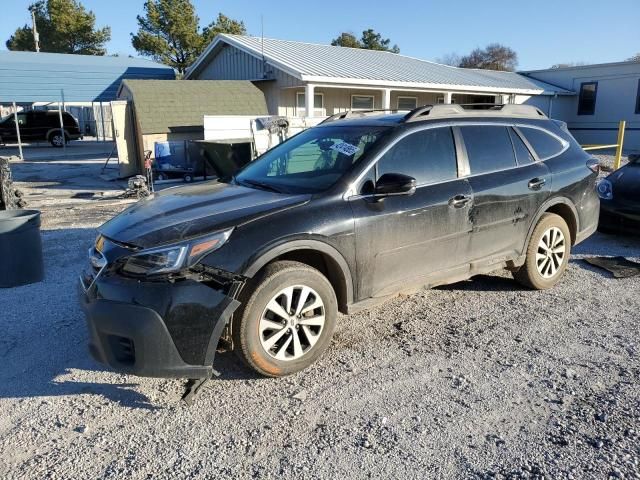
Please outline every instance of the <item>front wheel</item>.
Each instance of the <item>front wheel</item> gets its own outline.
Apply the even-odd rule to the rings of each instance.
[[[317,270],[298,262],[280,261],[267,266],[260,275],[247,284],[241,309],[234,315],[232,330],[235,351],[248,366],[262,375],[276,377],[288,375],[302,370],[315,362],[329,345],[335,328],[337,316],[337,302],[334,290],[325,276]]]
[[[571,248],[571,238],[568,226],[563,218],[558,215],[550,213],[545,213],[541,217],[532,234],[527,248],[525,264],[513,274],[515,279],[524,286],[539,290],[551,288],[561,279],[567,267]]]

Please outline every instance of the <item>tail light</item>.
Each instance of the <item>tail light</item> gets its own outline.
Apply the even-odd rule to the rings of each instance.
[[[597,174],[601,173],[600,172],[600,164],[597,158],[592,157],[587,161],[586,166],[593,172]]]

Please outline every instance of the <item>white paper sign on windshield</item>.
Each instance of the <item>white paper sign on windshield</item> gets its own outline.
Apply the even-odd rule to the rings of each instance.
[[[346,142],[341,142],[331,146],[330,148],[340,153],[348,156],[352,156],[359,151],[359,148],[353,145]]]

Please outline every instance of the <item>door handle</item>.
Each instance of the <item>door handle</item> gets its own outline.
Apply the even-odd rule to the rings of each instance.
[[[542,188],[546,183],[546,180],[543,178],[537,178],[539,177],[532,179],[528,182],[528,188],[532,190],[538,190]]]
[[[461,208],[467,205],[471,200],[471,196],[467,195],[456,195],[449,200],[449,206],[455,208]]]

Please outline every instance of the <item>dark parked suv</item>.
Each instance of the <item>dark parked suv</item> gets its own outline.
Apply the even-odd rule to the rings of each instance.
[[[17,114],[21,141],[26,143],[40,141],[48,141],[55,147],[63,147],[63,138],[60,124],[59,111],[47,110],[33,110],[35,111],[20,112]],[[18,141],[15,123],[15,115],[12,114],[0,119],[0,143],[13,143]],[[82,138],[82,135],[76,119],[68,112],[62,112],[66,141]]]
[[[455,105],[421,107],[406,114],[342,113],[285,141],[228,179],[167,190],[142,200],[102,226],[81,279],[81,296],[90,334],[91,355],[118,370],[145,376],[205,378],[213,373],[213,358],[220,339],[225,340],[251,368],[267,376],[287,375],[307,367],[319,357],[330,342],[340,311],[345,314],[374,304],[401,292],[463,280],[478,274],[507,268],[521,285],[542,290],[557,284],[566,268],[572,246],[590,236],[598,224],[599,200],[594,187],[598,163],[582,150],[563,125],[551,120],[533,107],[509,105],[471,111]]]

